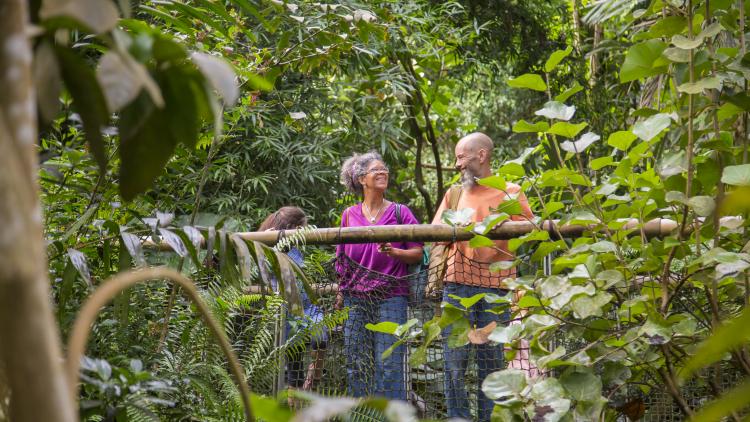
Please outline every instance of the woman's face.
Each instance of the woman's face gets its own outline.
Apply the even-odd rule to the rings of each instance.
[[[382,161],[374,160],[368,165],[366,174],[360,178],[360,182],[365,190],[369,189],[383,191],[387,190],[388,184],[389,170]]]

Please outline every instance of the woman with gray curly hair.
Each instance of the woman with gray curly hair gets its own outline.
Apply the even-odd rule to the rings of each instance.
[[[339,277],[339,293],[338,302],[349,308],[349,316],[344,325],[345,352],[347,360],[348,393],[355,397],[378,395],[391,399],[407,400],[404,366],[405,350],[403,345],[395,348],[388,358],[381,359],[382,354],[396,342],[395,336],[366,329],[366,325],[387,321],[403,324],[407,320],[408,276],[408,265],[422,261],[423,244],[415,242],[391,242],[378,244],[355,244],[339,245],[337,251],[337,270]],[[344,162],[341,172],[341,182],[352,192],[361,196],[363,201],[344,210],[341,220],[341,227],[406,224],[419,224],[408,207],[384,199],[389,180],[389,171],[382,158],[377,152],[372,151],[364,154],[355,154]]]

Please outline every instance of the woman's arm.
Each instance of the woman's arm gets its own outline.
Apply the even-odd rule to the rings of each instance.
[[[392,247],[391,243],[384,243],[379,245],[379,252],[380,252],[408,264],[414,264],[423,260],[423,248],[419,246],[407,249],[401,249]]]

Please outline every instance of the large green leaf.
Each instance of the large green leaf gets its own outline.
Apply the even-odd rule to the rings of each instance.
[[[130,200],[148,188],[156,177],[161,174],[166,163],[172,155],[177,144],[181,142],[188,146],[192,147],[197,140],[202,118],[210,117],[207,97],[202,76],[192,67],[185,65],[170,67],[157,75],[157,80],[164,97],[165,105],[163,109],[157,109],[144,93],[122,111],[119,123],[121,139],[120,155],[121,159],[120,178],[120,191],[124,199]]]
[[[493,247],[495,246],[494,242],[490,239],[484,236],[480,235],[476,235],[469,241],[469,246],[473,248],[488,247]]]
[[[585,128],[588,124],[585,122],[574,124],[567,122],[557,122],[546,132],[552,134],[562,136],[568,138],[572,138],[576,136],[579,132]]]
[[[516,133],[531,133],[542,132],[546,131],[549,127],[547,122],[542,121],[535,123],[529,123],[524,120],[519,120],[512,126],[512,131]]]
[[[497,400],[508,396],[519,395],[527,385],[525,372],[517,369],[507,369],[495,372],[488,375],[482,383],[482,390],[487,397]]]
[[[585,151],[592,144],[600,139],[600,136],[592,132],[588,132],[583,135],[576,142],[566,141],[561,143],[560,146],[561,149],[567,152],[576,153],[580,153]]]
[[[218,57],[203,53],[193,52],[191,56],[192,61],[197,65],[206,78],[220,94],[226,104],[231,105],[236,101],[239,95],[239,88],[236,83],[234,70],[228,62]]]
[[[99,85],[94,71],[84,60],[70,49],[65,47],[57,46],[55,52],[60,63],[62,77],[68,90],[73,98],[73,107],[81,117],[89,146],[102,171],[106,168],[107,159],[103,139],[101,133],[102,128],[106,125],[109,119],[106,102]]]
[[[495,189],[502,190],[506,190],[506,183],[505,179],[500,176],[495,175],[489,176],[478,180],[477,183],[483,186],[491,187]]]
[[[750,380],[745,382],[725,393],[716,400],[708,403],[703,403],[699,411],[690,418],[689,422],[716,421],[720,421],[729,416],[746,408],[750,401]]]
[[[743,165],[729,166],[725,167],[722,175],[721,180],[723,183],[735,186],[750,186],[750,164],[741,164]]]
[[[527,73],[520,76],[516,78],[508,79],[508,85],[515,88],[525,88],[534,90],[539,91],[546,91],[547,87],[540,75],[536,74],[531,74]]]
[[[583,90],[583,87],[576,81],[572,86],[556,96],[553,100],[560,102],[564,102],[573,95]]]
[[[659,135],[663,130],[669,127],[671,123],[671,119],[669,115],[662,113],[656,114],[649,117],[643,121],[640,121],[634,125],[632,132],[641,139],[647,142]]]
[[[551,54],[551,55],[544,65],[545,72],[550,72],[566,57],[572,52],[573,48],[569,46],[564,50],[558,50]]]
[[[552,119],[567,121],[571,119],[575,113],[576,109],[575,106],[567,106],[561,102],[555,101],[551,101],[546,103],[542,109],[535,111],[535,115],[542,116],[547,118]]]
[[[711,76],[699,80],[695,82],[687,82],[682,84],[677,87],[678,91],[689,94],[698,94],[702,93],[705,89],[721,89],[722,82],[721,78],[715,76]]]
[[[747,342],[750,337],[747,327],[750,326],[750,308],[745,308],[743,312],[737,317],[727,322],[715,329],[711,335],[698,345],[694,355],[686,362],[682,370],[678,375],[683,380],[689,379],[695,371],[720,360],[728,352]]]
[[[116,6],[112,1],[90,0],[44,0],[40,12],[40,16],[44,19],[49,19],[61,17],[69,17],[74,19],[82,24],[95,33],[102,33],[111,30],[116,26],[119,16]]]
[[[621,150],[625,151],[629,148],[633,141],[637,139],[637,136],[630,131],[618,131],[613,133],[609,136],[607,141],[608,145]]]
[[[654,75],[661,72],[664,67],[658,61],[667,44],[657,39],[653,39],[631,46],[629,49],[623,64],[620,70],[620,82],[627,82]]]
[[[560,381],[565,389],[574,400],[588,402],[598,400],[601,395],[602,387],[601,380],[589,368],[577,367],[571,367],[560,377]]]

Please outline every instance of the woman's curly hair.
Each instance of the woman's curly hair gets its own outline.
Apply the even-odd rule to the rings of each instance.
[[[359,178],[367,174],[367,169],[371,162],[375,161],[379,161],[383,162],[381,155],[375,151],[371,151],[363,154],[355,154],[347,159],[343,164],[340,175],[340,181],[348,190],[356,194],[363,194],[363,187],[359,180]]]

